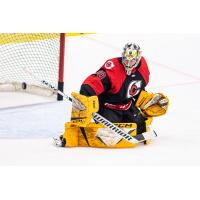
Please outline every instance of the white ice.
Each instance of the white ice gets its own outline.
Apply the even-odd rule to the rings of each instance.
[[[107,149],[85,148],[58,148],[53,145],[52,137],[57,136],[64,131],[64,122],[69,120],[71,104],[68,102],[51,102],[49,99],[28,94],[16,93],[0,93],[0,165],[200,165],[200,124],[199,126],[200,114],[199,104],[200,94],[199,90],[200,82],[200,64],[199,57],[200,35],[158,34],[150,35],[141,34],[136,35],[132,34],[121,35],[111,34],[98,34],[82,37],[71,37],[66,39],[65,78],[65,92],[69,94],[72,91],[78,91],[81,83],[88,75],[94,72],[109,58],[120,56],[122,46],[127,42],[132,41],[139,43],[143,50],[143,54],[147,61],[151,72],[150,82],[147,88],[148,91],[165,93],[170,98],[170,105],[168,113],[162,117],[154,119],[153,126],[159,137],[152,141],[150,145],[138,145],[138,147],[131,149]],[[32,103],[36,104],[33,106],[24,106]],[[42,102],[49,102],[44,104],[37,104]]]

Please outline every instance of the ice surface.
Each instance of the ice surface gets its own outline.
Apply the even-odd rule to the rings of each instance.
[[[146,58],[151,72],[150,82],[147,91],[166,93],[170,100],[169,112],[165,116],[154,119],[153,127],[157,131],[158,137],[148,146],[140,145],[136,148],[132,149],[105,149],[83,148],[57,148],[53,145],[51,137],[59,135],[64,129],[64,122],[69,120],[70,110],[70,103],[65,102],[57,103],[37,104],[43,102],[48,102],[48,98],[33,96],[35,95],[16,93],[0,93],[0,165],[78,165],[200,165],[200,128],[199,124],[200,116],[199,102],[200,96],[200,64],[199,57],[200,35],[180,35],[176,34],[166,35],[159,34],[149,35],[134,35],[128,34],[124,35],[102,34],[97,34],[84,37],[75,37],[67,38],[66,45],[65,76],[65,92],[78,91],[81,83],[89,74],[94,72],[109,58],[120,56],[122,46],[127,42],[131,41],[138,42],[143,49],[143,54]],[[36,106],[23,106],[33,102],[36,103]],[[12,106],[21,106],[20,108],[3,109]]]
[[[70,107],[64,102],[50,102],[52,103],[38,104],[30,106],[23,106],[9,109],[1,110],[1,120],[0,122],[1,132],[0,134],[1,138],[47,138],[57,136],[63,132],[64,128],[64,123],[69,115]]]

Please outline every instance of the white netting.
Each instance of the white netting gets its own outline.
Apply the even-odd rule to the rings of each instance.
[[[41,33],[33,34],[29,33],[21,34],[14,34],[0,34],[0,80],[1,88],[3,84],[1,83],[6,83],[8,87],[8,83],[17,82],[21,83],[25,82],[27,85],[31,85],[45,87],[36,81],[28,74],[22,68],[26,68],[32,72],[37,76],[47,81],[54,86],[57,87],[58,81],[59,60],[60,42],[60,33]]]

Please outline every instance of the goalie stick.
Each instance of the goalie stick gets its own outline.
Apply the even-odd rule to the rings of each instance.
[[[102,124],[108,128],[116,134],[120,135],[122,138],[129,142],[134,144],[142,142],[146,140],[147,140],[145,137],[137,135],[138,136],[132,136],[128,134],[128,133],[121,129],[99,114],[94,112],[92,115],[93,115],[93,119]],[[70,100],[68,101],[72,102],[74,107],[80,110],[84,110],[85,108],[85,106],[75,98],[69,96],[57,89],[52,85],[46,81],[44,80],[42,80],[35,76],[35,74],[34,74],[25,68],[22,69],[36,80],[46,86],[53,90],[54,92],[59,94],[64,97],[65,100]],[[148,135],[148,139],[152,139],[152,138],[158,136],[154,133],[156,132],[146,132],[144,136],[146,136],[147,138],[147,133]]]
[[[112,123],[108,120],[99,114],[97,113],[93,113],[93,119],[104,125],[108,128],[115,133],[117,133],[119,135],[124,139],[130,142],[131,143],[137,143],[144,142],[146,140],[151,139],[155,137],[157,137],[157,135],[155,131],[144,132],[144,133],[134,136],[132,136],[125,132],[125,131],[118,127],[114,124]]]

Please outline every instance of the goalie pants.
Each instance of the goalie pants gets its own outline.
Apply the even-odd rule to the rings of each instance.
[[[133,105],[131,105],[131,107],[127,110],[116,110],[103,107],[100,107],[99,114],[101,115],[113,123],[136,123],[137,125],[137,134],[142,134],[140,133],[146,132],[146,127],[145,120],[148,118],[143,117],[139,110]]]

